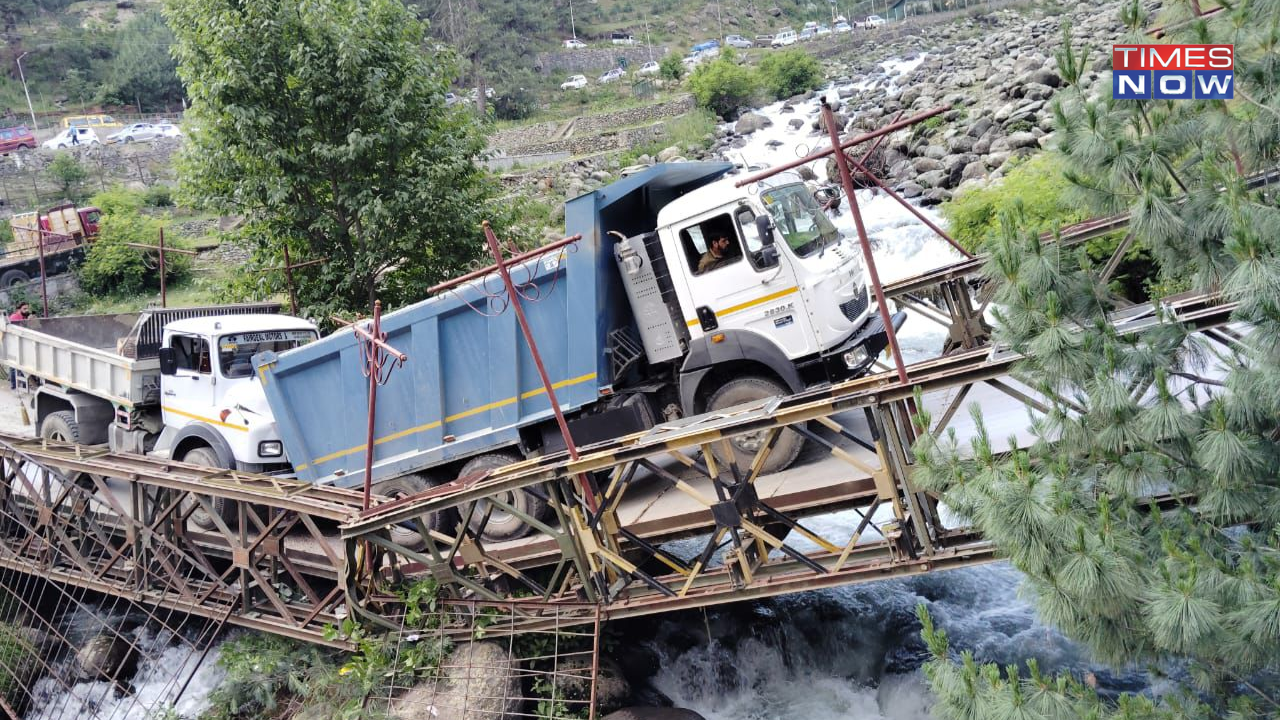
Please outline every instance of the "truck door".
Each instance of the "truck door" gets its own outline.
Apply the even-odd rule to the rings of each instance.
[[[213,361],[208,340],[199,336],[176,334],[170,336],[168,344],[175,352],[176,367],[175,374],[162,377],[162,405],[163,421],[167,426],[177,429],[194,422],[220,423],[219,419],[213,416],[215,412],[213,405],[214,389]]]
[[[766,266],[754,224],[755,214],[749,206],[739,205],[677,228],[678,255],[684,257],[689,305],[696,314],[685,317],[692,337],[727,330],[747,330],[768,337],[791,358],[798,358],[817,351],[810,320],[805,312],[789,258],[782,252],[773,266]]]

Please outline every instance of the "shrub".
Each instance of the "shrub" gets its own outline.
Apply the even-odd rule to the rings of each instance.
[[[761,82],[777,99],[784,99],[819,87],[823,81],[823,72],[820,63],[803,49],[793,49],[768,55],[759,63],[759,71]]]
[[[91,245],[78,272],[80,285],[85,292],[95,295],[134,295],[159,288],[159,276],[154,252],[127,246],[127,243],[156,245],[160,222],[134,213],[108,213],[103,212],[99,239]],[[166,254],[166,282],[173,283],[189,274],[190,264],[188,257],[176,254]]]
[[[80,162],[69,152],[64,151],[57,154],[46,170],[51,178],[57,182],[62,193],[69,197],[75,197],[80,185],[88,176],[88,172]]]
[[[104,215],[136,215],[144,204],[144,195],[139,192],[127,189],[120,185],[115,185],[109,189],[98,193],[92,196],[88,202],[100,209]]]
[[[942,207],[943,213],[949,223],[951,234],[962,246],[973,252],[981,251],[986,241],[1000,234],[1002,215],[1006,215],[1018,230],[1046,231],[1055,226],[1065,226],[1085,219],[1085,212],[1070,203],[1067,194],[1069,185],[1062,172],[1057,157],[1048,153],[1041,153],[1024,162],[1010,161],[1002,182],[984,187],[969,188],[957,194],[953,200]]]
[[[499,120],[520,120],[530,117],[537,109],[537,99],[533,92],[521,87],[500,95],[494,99],[492,104],[495,118]]]
[[[681,58],[676,54],[668,54],[659,62],[659,71],[660,77],[670,80],[680,80],[684,73],[684,67]]]
[[[755,71],[749,67],[736,64],[729,55],[726,54],[710,63],[699,66],[690,78],[690,88],[700,106],[710,110],[723,117],[731,113],[740,107],[750,104],[760,87],[759,79]]]
[[[166,185],[156,185],[148,188],[143,197],[143,202],[150,207],[172,207],[174,203],[172,196],[172,189]]]

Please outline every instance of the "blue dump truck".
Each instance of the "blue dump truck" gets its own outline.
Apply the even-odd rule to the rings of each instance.
[[[888,344],[882,324],[872,304],[857,240],[842,236],[823,212],[811,189],[795,174],[741,189],[734,188],[730,163],[659,164],[566,203],[566,233],[583,235],[579,243],[512,268],[513,280],[525,283],[525,311],[576,443],[582,445],[642,430],[666,420],[725,408],[863,374]],[[388,314],[381,321],[389,343],[410,358],[378,392],[373,471],[374,491],[392,496],[414,493],[441,482],[563,448],[550,405],[513,312],[492,295],[502,286],[495,274]],[[288,457],[300,479],[352,488],[364,484],[367,389],[358,341],[349,329],[293,350],[260,353],[252,358]],[[472,513],[476,531],[490,540],[516,539],[529,529],[520,515],[539,517],[546,509],[534,495],[519,493],[502,499],[519,512],[494,509]],[[763,471],[777,471],[793,462],[804,439],[787,431],[776,444]],[[744,435],[731,449],[745,466],[763,438]]]

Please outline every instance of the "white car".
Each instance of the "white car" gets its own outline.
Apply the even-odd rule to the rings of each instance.
[[[645,62],[637,71],[637,74],[641,75],[656,74],[660,71],[660,66],[658,62],[654,61]]]
[[[701,63],[703,59],[702,55],[699,53],[694,53],[683,58],[682,63],[689,68],[695,67]]]
[[[626,71],[621,68],[614,68],[601,75],[598,80],[599,83],[606,84],[622,78],[626,75]]]
[[[574,37],[563,42],[564,47],[568,49],[579,49],[586,48],[587,44]]]
[[[159,132],[161,137],[176,138],[182,137],[183,133],[178,126],[172,123],[160,123],[155,125],[156,128]]]
[[[825,25],[819,25],[815,31],[815,35],[819,37],[832,34],[832,29]]]
[[[771,43],[771,47],[780,47],[792,45],[796,43],[798,37],[794,30],[787,29],[779,32],[774,37]]]
[[[834,33],[838,34],[851,32],[852,28],[847,21],[841,20],[835,23],[832,28]]]
[[[562,90],[577,89],[581,89],[587,86],[588,82],[584,75],[572,75],[560,86]]]
[[[886,24],[886,20],[876,14],[868,17],[863,22],[858,25],[862,28],[870,29],[879,27]]]
[[[106,137],[107,144],[120,143],[144,142],[153,140],[161,136],[155,125],[148,123],[133,123]]]
[[[41,144],[44,149],[62,149],[66,148],[101,144],[96,132],[90,128],[76,126],[63,130],[53,137]]]

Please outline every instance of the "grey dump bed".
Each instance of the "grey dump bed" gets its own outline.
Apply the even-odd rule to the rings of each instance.
[[[280,311],[277,302],[245,305],[148,310],[132,313],[31,319],[23,323],[4,321],[0,328],[0,362],[48,383],[103,398],[125,407],[159,403],[159,370],[158,353],[165,325],[176,320],[217,315],[274,313]]]

